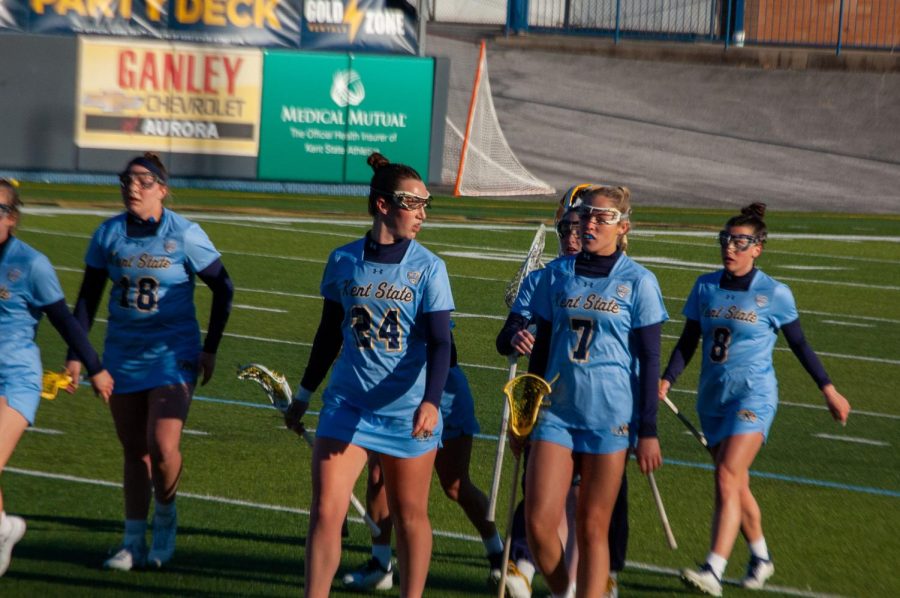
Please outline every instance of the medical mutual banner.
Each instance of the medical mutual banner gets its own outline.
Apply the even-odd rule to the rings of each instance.
[[[243,156],[256,156],[259,148],[259,122],[262,81],[262,52],[258,50],[125,40],[80,38],[79,45],[76,103],[76,146],[83,148],[93,148]]]
[[[428,181],[434,63],[428,58],[367,56],[342,53],[301,53],[281,51],[265,51],[265,86],[261,116],[262,138],[259,157],[259,179],[348,183],[367,183],[373,173],[366,163],[367,156],[376,150],[392,161],[411,165]]]

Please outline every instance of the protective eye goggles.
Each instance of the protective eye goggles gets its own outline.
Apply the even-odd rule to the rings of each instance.
[[[725,249],[732,245],[733,245],[736,251],[743,252],[760,243],[760,238],[752,235],[733,235],[724,230],[719,233],[718,239],[720,246]]]
[[[566,220],[562,220],[557,224],[556,228],[559,238],[565,239],[574,234],[575,236],[580,237],[581,231],[581,227],[579,223]]]
[[[627,219],[628,215],[615,208],[605,207],[598,207],[582,204],[577,209],[578,214],[582,222],[592,222],[599,225],[613,225],[617,224],[624,219]]]
[[[15,208],[11,205],[5,204],[0,204],[0,215],[8,215],[13,213]]]
[[[377,193],[390,198],[392,203],[407,211],[415,211],[419,209],[428,209],[431,205],[432,199],[432,195],[424,196],[417,195],[411,192],[398,190],[393,192],[376,191]]]
[[[160,183],[164,182],[159,177],[151,173],[137,173],[123,172],[118,175],[121,188],[129,188],[133,182],[137,182],[140,188],[145,190],[152,188],[154,184]]]

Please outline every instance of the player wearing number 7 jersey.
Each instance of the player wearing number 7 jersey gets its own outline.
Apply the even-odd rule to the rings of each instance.
[[[443,261],[415,241],[431,199],[419,174],[407,165],[389,163],[381,154],[373,153],[367,161],[373,169],[368,206],[374,224],[365,237],[331,252],[320,288],[324,299],[323,312],[307,366],[297,394],[285,417],[288,427],[301,431],[300,421],[310,398],[333,363],[333,372],[323,397],[313,452],[312,475],[313,492],[305,562],[305,596],[326,597],[340,561],[341,530],[353,485],[367,461],[367,451],[378,454],[397,539],[401,595],[412,598],[422,595],[430,561],[432,536],[427,510],[433,467],[442,427],[439,408],[451,358],[450,313],[454,308],[447,272]]]
[[[93,320],[108,277],[113,283],[108,306],[109,314],[103,360],[117,382],[109,405],[124,454],[125,535],[122,547],[103,564],[109,569],[128,570],[145,564],[161,568],[174,554],[177,520],[174,501],[182,467],[180,438],[198,376],[204,385],[214,372],[216,352],[230,312],[233,286],[216,250],[200,226],[163,207],[168,194],[167,171],[156,155],[149,153],[131,160],[119,176],[125,212],[103,222],[93,235],[86,256],[86,270],[74,313],[86,330]],[[204,281],[213,293],[208,331],[202,347],[194,303],[195,277]],[[145,542],[151,489],[155,498],[152,545],[148,554]],[[80,364],[71,359],[67,366],[77,380]]]
[[[716,499],[711,548],[707,561],[699,570],[686,570],[681,574],[685,583],[717,597],[722,593],[721,579],[739,529],[743,528],[751,553],[750,565],[741,585],[750,589],[760,589],[775,570],[763,535],[760,509],[749,488],[749,469],[767,436],[776,412],[778,393],[772,358],[777,332],[783,333],[790,347],[820,388],[835,419],[845,423],[850,409],[849,403],[834,387],[817,357],[804,338],[793,296],[789,288],[755,268],[755,261],[761,254],[767,233],[764,221],[765,204],[757,203],[744,208],[741,214],[730,219],[719,236],[724,270],[699,276],[684,307],[685,326],[660,383],[659,398],[663,398],[691,358],[701,336],[703,353],[697,404],[701,424],[715,459]]]

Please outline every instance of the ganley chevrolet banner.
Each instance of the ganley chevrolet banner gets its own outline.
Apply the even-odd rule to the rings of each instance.
[[[427,58],[359,56],[339,54],[266,51],[264,64],[265,84],[262,110],[261,135],[258,178],[265,179],[327,182],[368,183],[372,173],[365,161],[371,152],[378,151],[393,161],[412,165],[427,181],[431,126],[433,61]]]
[[[168,151],[181,153],[254,156],[258,154],[260,101],[262,82],[262,53],[256,50],[150,42],[81,38],[79,44],[76,126],[76,146],[86,148]]]
[[[302,49],[355,50],[416,54],[418,50],[417,11],[413,4],[404,0],[305,0],[303,9],[302,30]]]
[[[161,39],[234,45],[300,47],[300,20],[302,0],[0,0],[0,15],[6,10],[17,16],[16,29],[36,33],[88,34],[156,38]],[[0,16],[0,27],[6,27],[5,20]]]

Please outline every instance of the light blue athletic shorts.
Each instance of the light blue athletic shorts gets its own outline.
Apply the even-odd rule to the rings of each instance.
[[[736,435],[762,432],[765,441],[774,420],[777,409],[777,405],[770,402],[735,400],[720,405],[716,413],[699,414],[702,429],[710,446],[715,446],[728,437]]]
[[[627,449],[631,443],[629,427],[627,424],[598,429],[582,429],[571,427],[557,417],[548,412],[542,412],[530,437],[532,441],[547,441],[563,446],[577,453],[596,454],[611,454]]]
[[[23,365],[6,365],[0,371],[0,396],[6,397],[7,403],[10,407],[18,412],[28,421],[29,425],[33,425],[40,400],[42,371]]]
[[[356,445],[371,451],[400,458],[411,458],[420,456],[439,447],[443,425],[441,417],[432,435],[425,439],[412,438],[413,414],[401,417],[393,417],[377,415],[368,410],[359,408],[341,400],[330,399],[323,407],[320,413],[316,436],[330,438]]]

